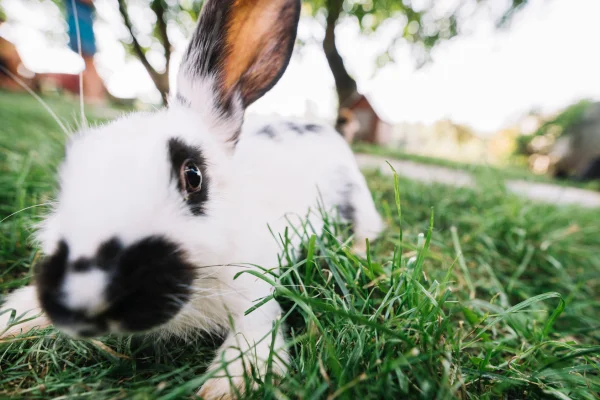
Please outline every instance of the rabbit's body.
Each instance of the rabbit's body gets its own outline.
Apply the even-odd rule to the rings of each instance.
[[[364,246],[365,238],[374,239],[383,227],[369,191],[347,144],[332,128],[301,121],[249,118],[244,122],[244,109],[272,87],[285,69],[293,47],[300,6],[299,0],[207,0],[179,72],[178,89],[168,109],[152,113],[134,114],[96,128],[85,130],[71,139],[59,172],[60,189],[55,207],[41,225],[37,235],[45,258],[35,266],[35,285],[13,292],[1,310],[16,309],[16,316],[27,318],[44,311],[39,317],[11,326],[0,335],[11,335],[51,323],[60,330],[77,337],[88,337],[111,333],[151,333],[186,336],[200,330],[228,333],[210,369],[223,368],[231,378],[210,378],[199,393],[206,398],[223,398],[242,388],[250,370],[264,377],[271,358],[274,373],[284,374],[288,360],[281,329],[277,328],[281,310],[275,299],[266,302],[247,315],[246,312],[271,295],[272,286],[256,275],[268,270],[276,274],[286,228],[293,247],[299,245],[306,221],[308,233],[319,233],[323,226],[321,211],[332,212],[353,225],[356,244]],[[0,314],[0,330],[8,324],[10,311]]]
[[[243,274],[234,281],[233,276],[256,265],[277,273],[283,246],[282,241],[288,228],[288,238],[292,247],[297,248],[305,234],[320,234],[323,225],[322,212],[338,215],[342,221],[352,224],[356,242],[359,246],[367,239],[374,240],[383,228],[383,223],[375,208],[364,178],[357,166],[353,153],[340,135],[330,127],[305,121],[273,118],[253,117],[245,122],[230,164],[222,169],[232,174],[226,179],[228,185],[212,195],[219,199],[209,208],[214,212],[223,212],[219,220],[229,219],[229,226],[221,226],[218,242],[229,244],[215,251],[207,264],[203,250],[194,264],[203,266],[200,279],[195,284],[199,295],[172,323],[165,326],[165,333],[184,334],[187,328],[196,329],[207,321],[206,330],[228,328],[228,309],[244,309],[243,305],[234,307],[233,302],[262,298],[269,295],[271,288],[256,277]],[[212,280],[202,279],[202,274],[218,279]],[[218,270],[209,266],[219,264]],[[203,237],[198,245],[207,241]]]
[[[245,124],[233,157],[233,163],[238,177],[246,182],[241,189],[245,192],[241,197],[250,205],[248,214],[264,216],[260,224],[267,222],[272,229],[281,233],[288,222],[299,224],[308,216],[313,229],[318,234],[322,225],[320,210],[334,215],[338,214],[343,221],[352,223],[358,243],[364,243],[365,238],[374,239],[382,229],[382,222],[375,208],[364,178],[357,165],[354,155],[343,139],[333,128],[305,121],[273,118],[251,118]],[[252,212],[261,209],[259,213]]]

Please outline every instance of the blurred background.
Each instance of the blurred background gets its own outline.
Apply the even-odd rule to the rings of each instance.
[[[600,178],[600,67],[595,30],[600,1],[590,0],[304,0],[296,50],[287,72],[274,89],[250,108],[252,113],[314,118],[335,126],[359,151],[444,165],[454,162],[519,169],[526,173],[569,182],[593,182]],[[182,53],[203,4],[197,0],[0,0],[0,85],[6,91],[23,91],[23,84],[40,94],[75,97],[79,90],[79,72],[83,71],[84,97],[89,106],[110,107],[114,105],[141,108],[158,106],[168,98]],[[592,183],[585,187],[598,190],[600,185]]]

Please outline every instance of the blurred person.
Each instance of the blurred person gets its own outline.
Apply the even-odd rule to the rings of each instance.
[[[79,40],[81,45],[81,55],[85,64],[83,72],[83,94],[85,102],[94,103],[104,103],[106,99],[106,90],[102,81],[94,65],[94,56],[97,50],[93,28],[93,24],[95,17],[95,8],[92,0],[65,0],[69,38],[69,45],[72,50],[79,54]],[[79,38],[78,37],[78,28],[79,30]]]

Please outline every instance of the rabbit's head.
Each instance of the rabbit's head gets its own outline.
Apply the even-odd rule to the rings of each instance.
[[[60,169],[60,189],[55,209],[40,227],[39,238],[46,258],[36,265],[36,283],[39,299],[44,310],[57,327],[76,336],[90,336],[110,332],[129,332],[148,331],[171,320],[191,298],[195,281],[202,278],[203,266],[218,265],[235,246],[232,230],[240,222],[235,220],[236,206],[244,199],[231,199],[234,186],[241,183],[231,167],[231,158],[243,120],[244,110],[277,82],[289,62],[295,40],[300,8],[300,0],[207,0],[180,68],[176,92],[168,109],[152,113],[131,115],[101,127],[82,131],[67,146],[65,160]]]

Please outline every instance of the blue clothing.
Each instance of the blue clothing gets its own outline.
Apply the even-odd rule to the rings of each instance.
[[[96,48],[95,38],[93,30],[94,8],[92,4],[84,3],[78,0],[65,0],[66,7],[69,38],[69,45],[72,50],[78,53],[79,51],[77,36],[77,30],[75,17],[75,10],[77,11],[77,20],[79,24],[79,31],[81,39],[81,50],[83,55],[91,56],[95,54],[97,49]],[[73,7],[73,2],[75,6],[75,9]]]

